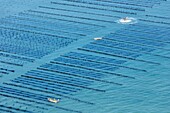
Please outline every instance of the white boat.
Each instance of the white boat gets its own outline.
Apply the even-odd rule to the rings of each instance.
[[[94,38],[94,40],[102,40],[102,37],[96,37],[98,38]]]
[[[116,21],[117,23],[124,24],[133,24],[137,23],[137,19],[130,17],[124,17],[126,18],[122,18]]]
[[[124,17],[126,18],[123,18],[119,20],[121,24],[122,23],[128,23],[132,22],[132,19],[129,19],[128,17]]]
[[[53,98],[52,98],[48,98],[48,101],[53,103],[57,103],[61,100]]]

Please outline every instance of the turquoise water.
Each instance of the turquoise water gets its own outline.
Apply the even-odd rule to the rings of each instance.
[[[170,67],[170,48],[169,27],[170,21],[169,8],[170,2],[165,0],[151,0],[147,1],[135,0],[105,0],[60,0],[46,1],[40,0],[28,2],[28,1],[19,2],[15,0],[11,2],[7,0],[6,2],[1,2],[0,5],[2,6],[0,23],[0,113],[170,113],[169,79]],[[119,24],[115,22],[122,17],[132,17],[137,19],[137,23],[128,25]],[[47,98],[61,99],[59,103],[50,103]],[[102,37],[102,40],[93,40],[97,37]]]

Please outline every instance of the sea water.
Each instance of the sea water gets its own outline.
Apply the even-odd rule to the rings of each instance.
[[[169,8],[169,1],[164,2],[156,1],[144,2],[138,1],[138,6],[130,5],[136,8],[140,8],[146,10],[139,12],[133,9],[134,14],[122,13],[120,10],[127,0],[106,2],[98,0],[93,1],[87,0],[86,1],[76,0],[71,1],[67,0],[61,0],[59,1],[51,1],[47,4],[38,2],[30,6],[30,10],[28,12],[29,7],[23,10],[22,7],[17,12],[9,14],[12,16],[5,16],[1,19],[1,65],[1,72],[6,72],[10,74],[2,74],[0,80],[1,85],[0,108],[0,112],[25,113],[23,112],[36,113],[70,113],[74,112],[81,113],[169,113],[170,100],[169,93],[170,54],[169,37],[169,19],[163,18],[157,18],[145,15],[155,15],[169,18],[168,6]],[[137,19],[139,22],[132,25],[124,25],[116,23],[115,21],[124,17],[132,17]],[[61,89],[64,84],[57,88],[52,88],[49,83],[56,84],[61,81],[72,84],[67,90]],[[62,96],[59,103],[50,103],[47,98],[61,98],[54,93],[60,94],[59,91],[63,91],[68,98]],[[14,98],[14,91],[2,88],[5,87],[21,90],[21,94],[26,94],[15,96],[23,98]],[[42,71],[50,73],[49,75],[38,73],[42,67],[46,69],[56,70],[60,72],[54,72],[46,70]],[[67,54],[72,52],[84,54],[86,57],[72,56]],[[22,66],[12,66],[7,63],[2,63],[7,61],[16,64],[24,65]],[[66,94],[72,88],[76,88],[81,90]],[[158,38],[156,33],[162,30],[162,39]],[[145,47],[151,51],[142,50],[136,49],[138,47]],[[89,73],[87,78],[82,78],[87,70]],[[96,73],[100,74],[94,80],[88,78],[93,78]],[[113,63],[114,58],[123,63]],[[56,40],[55,35],[60,36],[61,40]],[[102,37],[102,40],[93,40],[97,37]],[[91,57],[85,58],[90,54],[94,58],[91,62]],[[19,6],[16,1],[14,4],[15,7]],[[16,58],[9,57],[8,55],[14,55]],[[29,58],[26,60],[20,59],[23,57]],[[21,99],[31,99],[33,102]],[[43,83],[38,81],[45,78]],[[35,77],[40,77],[40,79],[32,79]],[[121,53],[113,53],[118,50]],[[40,91],[52,91],[47,93]],[[25,81],[21,83],[14,82],[14,80],[19,82]],[[130,9],[124,10],[122,11],[131,11]],[[131,0],[129,4],[134,4]],[[65,67],[63,71],[60,67]],[[121,8],[116,9],[117,5]],[[131,45],[135,46],[133,50]],[[84,51],[88,49],[93,51]],[[38,94],[32,96],[32,93]],[[75,100],[75,98],[84,102]],[[38,90],[28,89],[34,88]],[[121,4],[114,4],[121,2]],[[85,62],[84,65],[80,63]],[[13,70],[16,72],[9,72]],[[3,54],[9,54],[4,56]],[[79,70],[77,72],[73,70]],[[85,72],[81,74],[77,73]],[[3,13],[2,15],[7,15]],[[57,87],[57,85],[52,86]],[[42,88],[47,88],[46,90]]]

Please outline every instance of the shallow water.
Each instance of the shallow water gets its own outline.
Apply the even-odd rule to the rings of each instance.
[[[19,2],[15,1],[11,2],[8,1],[0,3],[3,8],[1,12],[0,29],[0,36],[1,40],[0,45],[0,113],[149,113],[169,113],[170,100],[169,91],[170,56],[169,19],[170,17],[168,8],[170,2],[161,0],[139,1],[141,0],[133,1],[119,0],[114,1],[96,0],[92,1],[88,0],[67,0],[45,1],[41,0],[37,1],[34,0],[28,3],[27,1]],[[130,25],[124,25],[114,22],[122,17],[132,17],[137,19],[138,23]],[[59,103],[52,103],[48,102],[48,98],[53,98],[60,99]],[[95,37],[102,37],[102,40],[94,40]],[[29,4],[26,8],[24,4]]]

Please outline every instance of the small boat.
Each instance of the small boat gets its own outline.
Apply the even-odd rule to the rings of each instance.
[[[127,17],[123,18],[118,21],[121,23],[128,23],[132,22],[132,19],[131,19]]]
[[[102,37],[96,37],[98,38],[94,38],[94,40],[102,40]]]
[[[125,17],[123,18],[122,18],[118,20],[116,20],[117,23],[122,24],[133,24],[137,23],[137,19],[135,18],[129,17]]]
[[[52,98],[48,98],[48,101],[53,103],[57,103],[61,100],[53,98]]]

